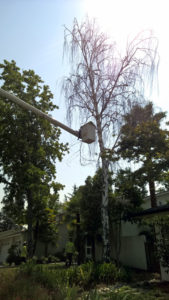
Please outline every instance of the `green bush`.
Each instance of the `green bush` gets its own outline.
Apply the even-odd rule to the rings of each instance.
[[[36,267],[35,261],[32,259],[28,259],[26,263],[22,263],[19,270],[20,270],[20,273],[23,274],[30,276],[32,275],[35,270],[35,265]]]
[[[86,289],[93,286],[95,282],[95,267],[94,263],[90,262],[87,263],[82,265],[78,267],[79,269],[79,283],[82,287]]]
[[[103,282],[107,284],[114,282],[118,280],[120,275],[119,272],[119,271],[115,265],[116,264],[110,263],[104,263],[99,265],[99,281],[102,282]]]
[[[59,258],[52,255],[49,255],[48,258],[48,263],[55,263],[60,261],[60,259]]]
[[[6,262],[10,264],[15,263],[15,265],[19,265],[21,263],[21,259],[18,247],[19,246],[15,244],[11,246],[8,251],[8,255],[6,261]]]
[[[126,282],[130,282],[132,278],[131,270],[128,268],[121,267],[118,271],[118,278],[117,276],[118,281]]]
[[[78,285],[84,288],[85,289],[91,287],[96,281],[96,274],[95,276],[96,270],[96,266],[94,263],[90,262],[83,264],[80,266],[73,266],[65,270],[67,279],[67,283],[68,282],[70,286],[77,285]]]
[[[85,289],[91,288],[92,287],[97,283],[104,283],[108,284],[118,281],[116,280],[121,281],[128,282],[130,278],[130,274],[129,273],[126,269],[122,268],[118,269],[113,263],[109,263],[97,264],[93,262],[90,261],[77,267],[71,267],[67,269],[67,279],[70,285],[76,284],[79,285]]]
[[[71,267],[66,270],[66,274],[67,282],[68,282],[70,286],[77,285],[79,284],[79,267],[75,266],[73,267]]]
[[[55,289],[61,286],[68,286],[72,287],[74,286],[78,286],[86,290],[93,287],[98,283],[103,283],[110,284],[117,281],[122,281],[127,282],[129,277],[128,272],[124,268],[118,269],[113,263],[109,263],[97,264],[93,262],[89,262],[85,264],[78,266],[73,266],[69,268],[57,268],[57,266],[51,267],[47,265],[36,265],[33,260],[29,260],[27,263],[23,264],[20,268],[21,272],[27,275],[32,277],[35,281],[39,283],[44,287],[50,289]]]

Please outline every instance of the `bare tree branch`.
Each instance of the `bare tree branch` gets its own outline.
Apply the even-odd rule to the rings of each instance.
[[[132,40],[127,42],[126,50],[123,57],[119,52],[115,42],[110,42],[110,39],[102,32],[98,28],[95,20],[91,21],[88,18],[80,25],[75,18],[72,30],[65,28],[65,52],[69,51],[69,56],[72,67],[72,74],[64,80],[63,89],[67,104],[67,111],[68,121],[72,122],[74,118],[77,118],[77,113],[80,117],[81,123],[87,120],[93,121],[96,126],[99,150],[104,177],[102,201],[103,237],[104,252],[103,256],[105,259],[108,246],[108,231],[109,231],[107,206],[108,204],[108,174],[109,162],[106,156],[108,148],[113,153],[120,135],[120,128],[122,124],[124,114],[127,113],[136,102],[140,102],[144,97],[144,91],[148,83],[152,87],[153,81],[158,68],[158,55],[157,51],[158,43],[156,38],[149,32],[141,32]]]

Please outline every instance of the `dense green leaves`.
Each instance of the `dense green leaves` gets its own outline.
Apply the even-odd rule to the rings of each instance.
[[[5,215],[3,212],[0,212],[0,232],[3,231],[9,230],[15,227],[17,227],[13,220]]]
[[[128,168],[124,170],[120,169],[117,174],[114,180],[115,193],[116,197],[123,200],[123,206],[125,206],[125,204],[132,209],[135,208],[140,207],[146,194],[145,186],[143,182],[140,181],[131,170],[131,169]]]
[[[83,226],[85,231],[92,235],[96,235],[96,233],[99,233],[101,229],[101,207],[103,183],[103,175],[101,169],[99,169],[96,173],[94,177],[88,176],[85,182],[85,185],[80,188],[81,195],[80,200],[80,207],[82,218]]]
[[[61,160],[68,146],[59,142],[60,130],[49,123],[48,121],[36,116],[29,111],[25,111],[13,103],[6,99],[0,98],[0,176],[1,182],[5,182],[5,196],[3,200],[4,209],[13,219],[19,223],[23,222],[28,224],[28,233],[30,244],[32,249],[33,233],[33,228],[37,219],[45,207],[48,207],[50,199],[53,198],[53,204],[58,200],[58,196],[57,192],[60,186],[54,182],[56,176],[55,159]],[[53,96],[47,85],[43,85],[41,78],[32,70],[25,70],[21,71],[16,65],[14,61],[9,62],[5,60],[3,64],[0,64],[0,77],[1,87],[5,90],[11,92],[25,101],[46,113],[53,111],[57,106],[52,103]]]
[[[84,242],[88,239],[92,248],[92,257],[95,261],[95,241],[102,241],[102,227],[101,216],[102,202],[103,180],[103,174],[102,169],[98,169],[93,177],[89,176],[86,179],[84,185],[78,188],[74,186],[74,191],[72,195],[69,200],[65,202],[64,206],[66,210],[67,214],[67,221],[69,221],[71,232],[77,237],[80,230],[80,238],[78,243],[82,243],[82,247],[84,248]],[[111,187],[112,183],[111,174],[109,174],[109,193],[111,193]],[[80,228],[78,228],[78,214],[80,218]]]
[[[138,105],[134,106],[130,113],[124,117],[125,123],[121,130],[121,137],[120,141],[118,145],[119,147],[117,153],[123,158],[133,162],[138,163],[138,168],[135,174],[141,180],[146,181],[149,185],[152,206],[156,206],[155,191],[155,181],[159,181],[162,171],[167,170],[169,166],[169,130],[161,128],[161,124],[167,114],[163,112],[155,113],[153,107],[152,103],[149,103],[144,107]]]

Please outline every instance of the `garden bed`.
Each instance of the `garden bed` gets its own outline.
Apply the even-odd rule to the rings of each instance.
[[[162,300],[169,300],[169,283],[161,282],[158,274],[149,273],[136,270],[121,269],[120,271],[112,264],[100,264],[99,266],[92,263],[89,263],[78,267],[74,266],[70,268],[66,268],[62,265],[58,264],[44,265],[36,265],[30,262],[17,268],[0,269],[0,300],[7,300],[67,300],[115,300],[153,300],[157,299]]]

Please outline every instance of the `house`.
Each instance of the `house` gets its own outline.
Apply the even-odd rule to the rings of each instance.
[[[0,232],[0,264],[1,264],[5,263],[8,256],[8,252],[9,248],[13,245],[17,245],[20,250],[22,246],[24,241],[26,240],[27,228],[22,228],[15,226],[11,229],[6,231]],[[59,234],[58,235],[58,239],[56,244],[49,244],[47,248],[48,255],[57,255],[63,257],[66,244],[68,240],[68,235],[67,226],[64,222],[59,222],[58,230]],[[38,239],[35,254],[38,258],[47,256],[46,255],[46,245],[40,241]],[[60,214],[59,217],[60,219]]]
[[[68,235],[67,224],[63,223],[64,222],[59,222],[58,229],[58,237],[56,243],[53,244],[51,243],[47,245],[47,249],[46,250],[46,246],[43,242],[39,241],[37,243],[35,254],[35,256],[39,258],[43,256],[53,255],[57,256],[62,259],[64,256],[64,255],[66,244],[68,240]]]
[[[163,267],[156,258],[154,254],[155,251],[152,237],[150,229],[148,225],[144,225],[137,223],[126,222],[122,222],[121,226],[120,241],[121,246],[119,258],[121,263],[126,266],[143,270],[148,270],[152,271],[157,272],[161,271],[161,279],[169,281],[169,275]],[[166,204],[169,203],[169,191],[165,192],[157,193],[157,199],[158,207],[154,208],[151,208],[150,201],[150,197],[146,197],[143,204],[143,211],[134,215],[139,218],[145,218],[150,217],[153,215],[165,214],[169,214],[169,205]],[[4,232],[0,232],[0,262],[3,263],[6,259],[8,254],[8,250],[12,244],[16,244],[21,245],[25,237],[25,232],[19,229],[12,229]],[[48,244],[48,254],[54,254],[52,255],[60,254],[64,254],[65,247],[69,237],[68,232],[67,225],[62,218],[62,214],[59,214],[58,218],[60,218],[59,222],[58,234],[58,238],[57,245]],[[85,258],[92,259],[92,243],[86,232],[86,237],[84,243]],[[102,256],[102,245],[100,240],[96,240],[95,247],[95,254],[96,260],[100,261]],[[37,245],[37,249],[35,255],[39,257],[45,256],[45,246],[42,242],[38,241]],[[116,255],[117,239],[112,239],[111,244],[111,258],[116,260]],[[158,233],[158,227],[155,232]]]
[[[0,232],[0,264],[5,263],[8,255],[8,251],[11,246],[14,245],[18,245],[18,248],[21,248],[21,246],[23,243],[25,236],[25,232],[23,229],[15,227],[16,228],[11,229],[6,231]]]
[[[154,254],[155,250],[153,241],[152,234],[148,225],[142,225],[137,222],[137,223],[126,222],[122,222],[121,233],[121,237],[120,241],[121,245],[120,258],[120,262],[124,265],[134,268],[145,270],[156,271],[161,271],[161,276],[162,280],[166,280],[169,281],[169,275],[162,266],[156,258]],[[142,206],[144,210],[132,216],[139,217],[142,219],[156,215],[167,214],[169,215],[169,205],[166,204],[169,203],[169,191],[165,192],[157,193],[157,201],[158,207],[154,208],[151,208],[150,201],[150,197],[146,197]],[[112,253],[112,258],[115,258],[115,245],[112,244],[111,255]],[[158,238],[159,232],[158,228],[155,228],[156,238]]]

